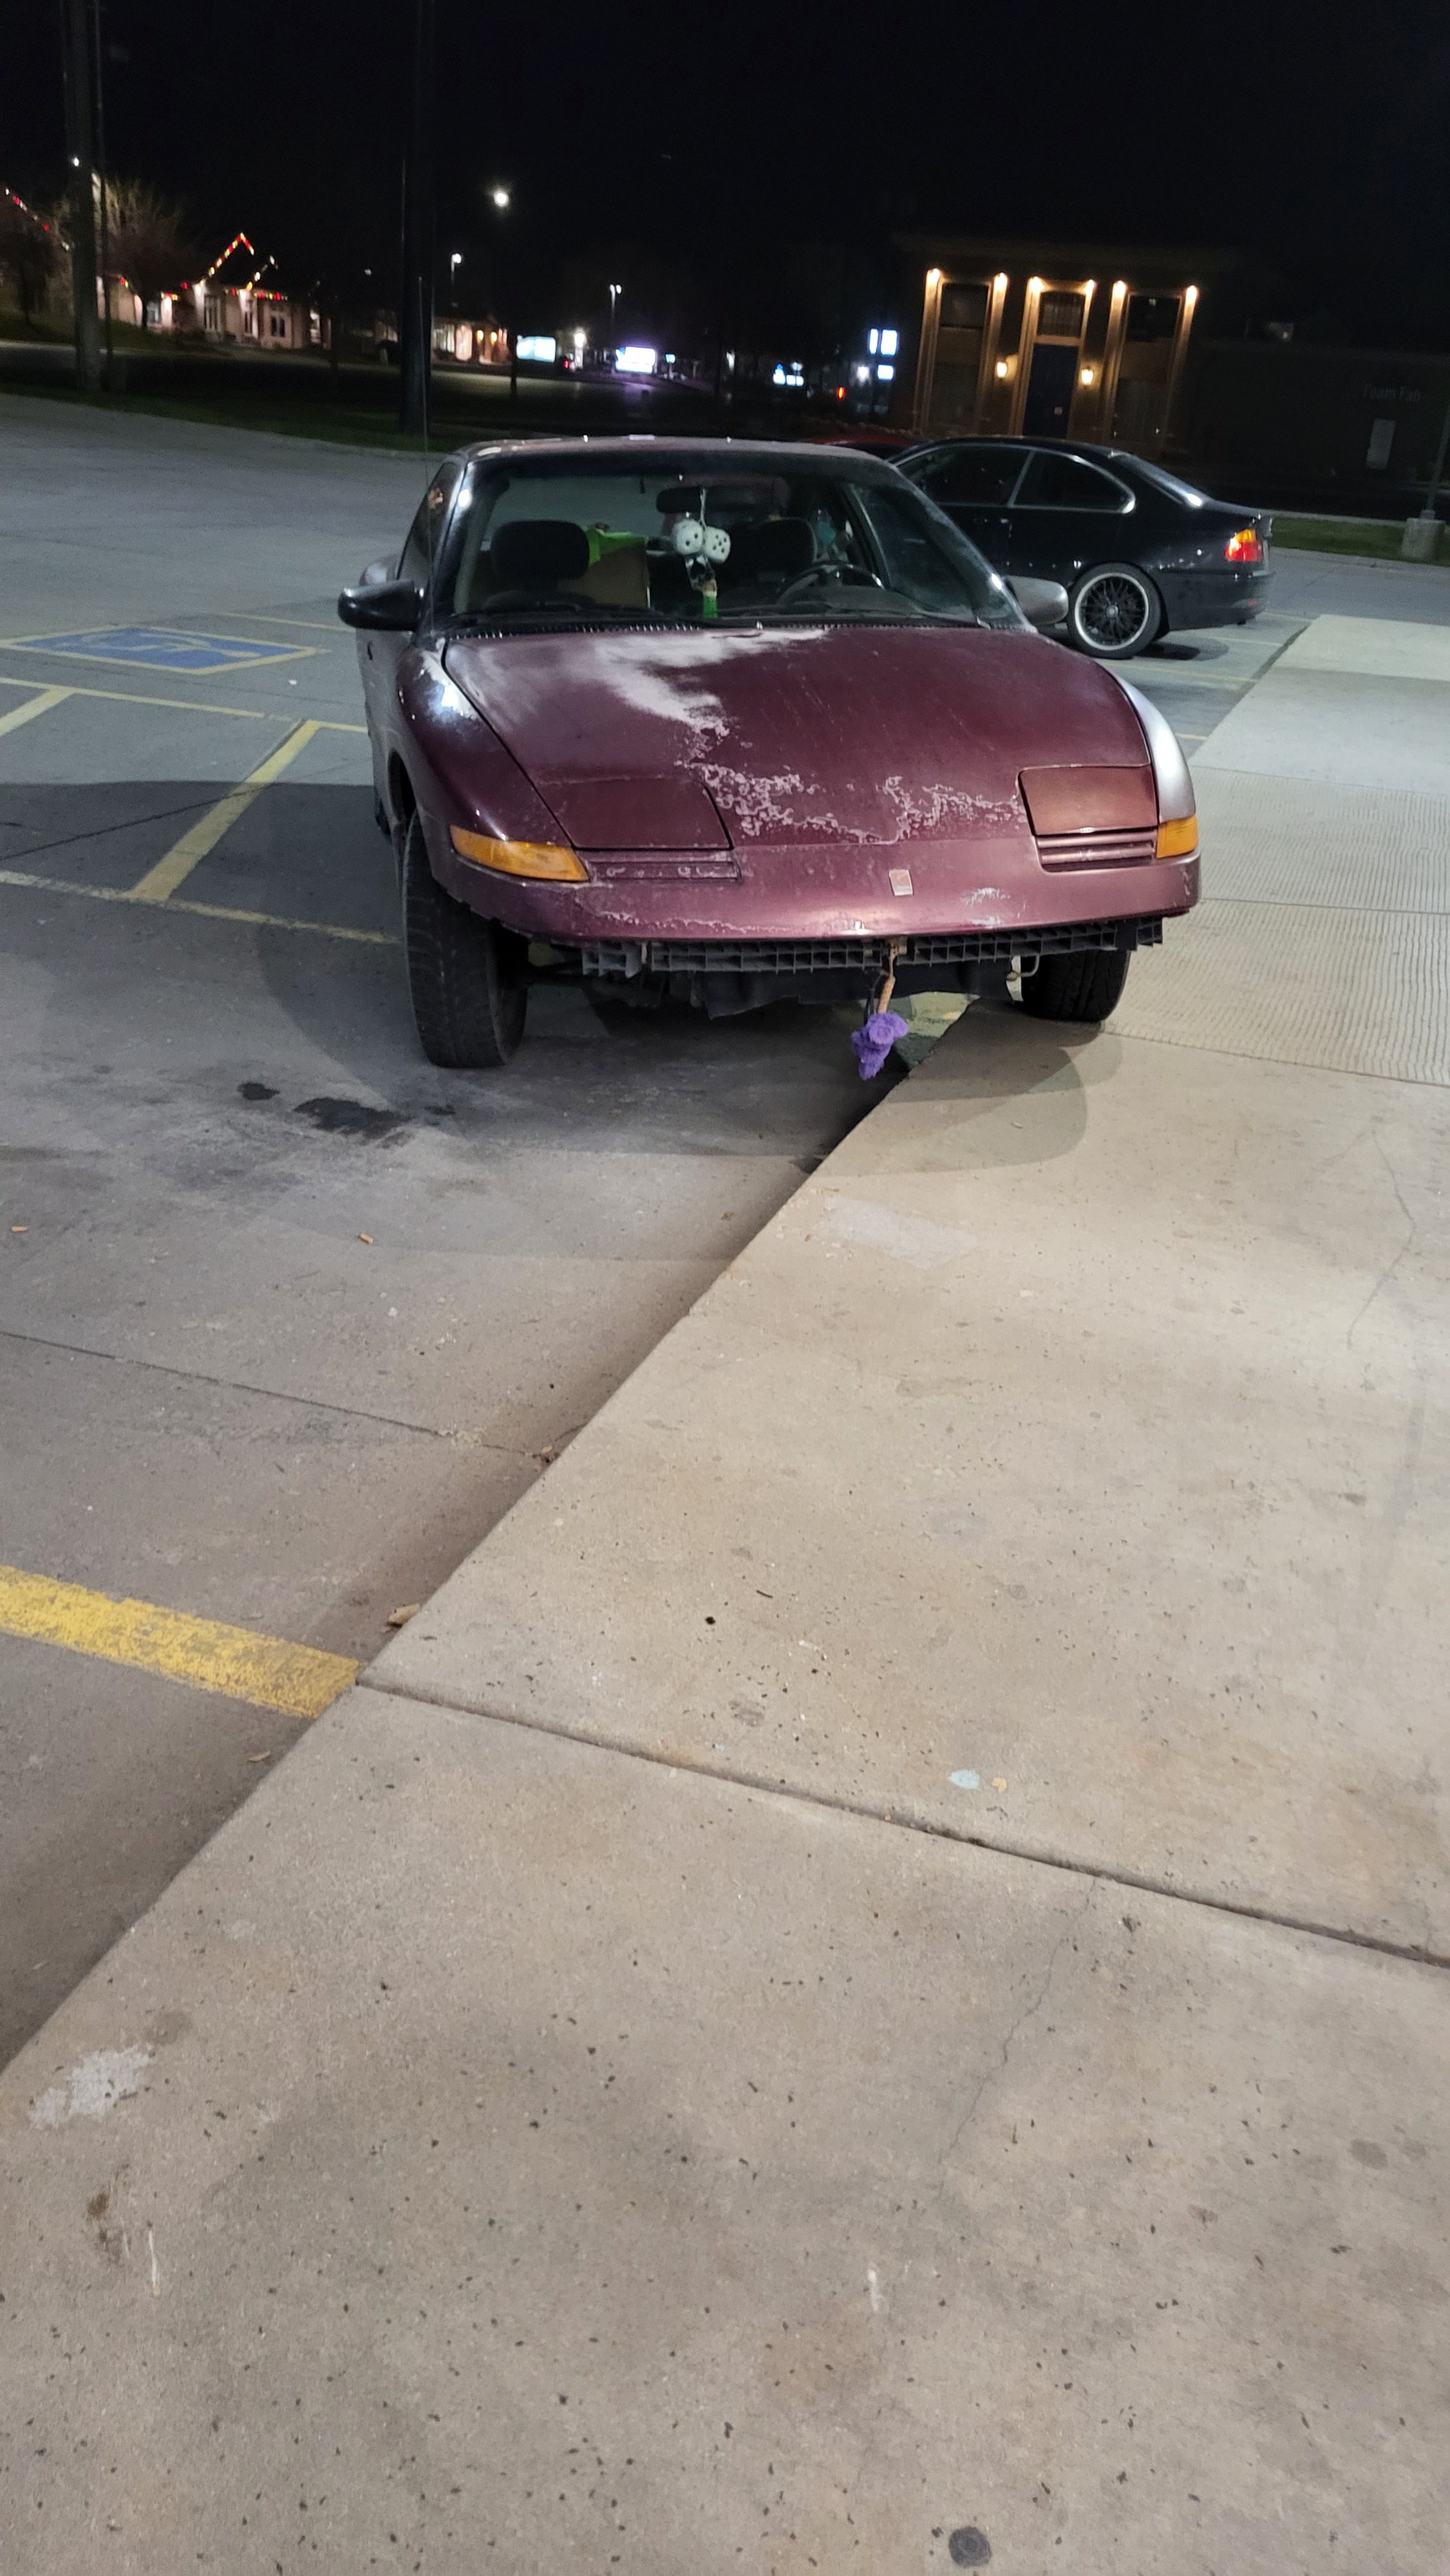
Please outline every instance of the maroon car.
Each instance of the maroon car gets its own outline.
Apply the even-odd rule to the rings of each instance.
[[[890,466],[837,448],[613,438],[475,448],[448,459],[433,479],[398,562],[375,565],[338,606],[358,636],[379,814],[400,859],[407,972],[424,1051],[438,1065],[500,1066],[517,1050],[533,982],[575,980],[598,997],[649,1005],[672,993],[719,1015],[778,1000],[877,1002],[884,989],[998,991],[1019,970],[1024,1008],[1058,1020],[1099,1021],[1119,999],[1130,954],[1198,898],[1197,828],[1187,767],[1166,719],[1118,678],[1035,634],[1012,592],[944,515]],[[1034,614],[1061,617],[1056,587],[1020,585]]]

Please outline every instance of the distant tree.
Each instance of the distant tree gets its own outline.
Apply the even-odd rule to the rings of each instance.
[[[29,327],[46,304],[50,285],[59,265],[62,244],[56,228],[6,190],[0,190],[0,268],[11,280],[23,320]]]
[[[109,180],[105,192],[110,273],[126,280],[142,302],[144,324],[146,308],[163,294],[174,290],[198,263],[191,231],[182,210],[142,183],[125,180]]]

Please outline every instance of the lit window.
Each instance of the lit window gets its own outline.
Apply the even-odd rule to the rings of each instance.
[[[880,350],[883,357],[894,358],[898,351],[899,335],[896,329],[883,329],[880,335]]]

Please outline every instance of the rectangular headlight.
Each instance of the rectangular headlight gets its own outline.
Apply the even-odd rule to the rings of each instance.
[[[455,852],[472,863],[501,874],[537,881],[588,882],[588,872],[575,850],[560,845],[494,838],[453,826],[449,835]]]

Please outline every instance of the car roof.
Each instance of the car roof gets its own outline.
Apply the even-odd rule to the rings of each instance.
[[[582,448],[604,460],[641,459],[649,450],[670,454],[701,452],[726,456],[747,454],[753,459],[778,459],[784,464],[799,464],[800,458],[813,456],[839,468],[843,461],[843,445],[801,440],[788,441],[713,435],[655,433],[605,436],[582,433],[575,437],[476,442],[452,451],[452,458],[464,463],[518,456],[577,459]],[[846,446],[844,454],[868,466],[881,467],[886,460]]]

